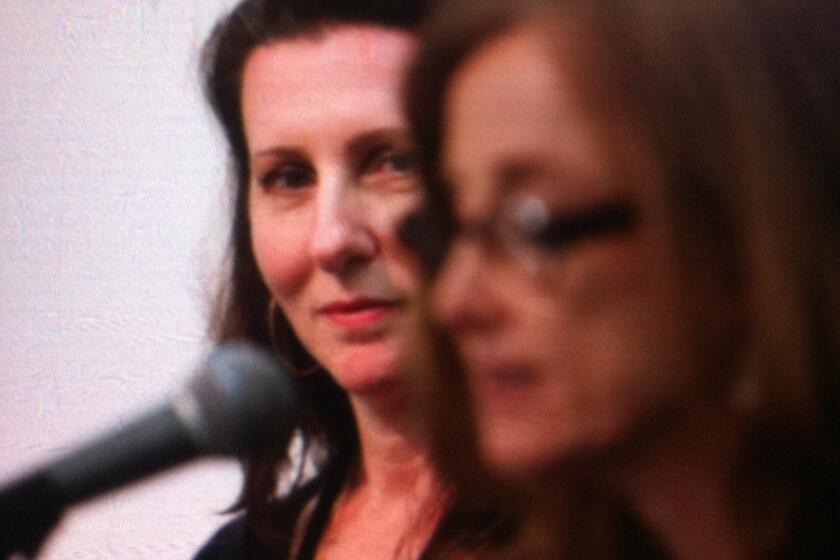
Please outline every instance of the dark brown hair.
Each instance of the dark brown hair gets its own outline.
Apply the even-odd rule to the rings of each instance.
[[[667,185],[665,196],[677,241],[690,256],[699,231],[721,257],[712,272],[731,282],[744,300],[746,333],[732,342],[733,360],[750,361],[756,373],[759,406],[750,411],[756,455],[745,459],[749,466],[781,470],[797,484],[806,484],[803,464],[837,467],[840,447],[840,83],[840,4],[827,0],[804,3],[794,0],[613,0],[606,2],[586,0],[455,0],[444,4],[422,33],[422,47],[405,88],[409,118],[418,140],[428,189],[428,219],[437,224],[435,231],[412,231],[414,243],[429,252],[432,269],[444,258],[445,235],[452,222],[448,191],[439,166],[445,125],[443,118],[448,83],[468,57],[489,40],[521,25],[551,38],[553,33],[571,28],[593,54],[576,82],[588,95],[613,105],[633,122],[654,151]],[[438,460],[456,481],[472,479],[477,459],[464,459],[462,451],[471,449],[469,421],[462,406],[441,407],[432,399],[436,414],[430,416]],[[428,367],[428,393],[435,400],[453,392],[453,369]]]

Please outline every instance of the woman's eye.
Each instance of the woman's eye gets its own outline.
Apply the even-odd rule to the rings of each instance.
[[[391,173],[399,175],[404,175],[414,173],[417,168],[417,160],[415,152],[410,150],[386,150],[372,157],[365,169],[365,173]]]
[[[314,172],[306,166],[300,165],[286,164],[271,170],[262,176],[260,183],[263,188],[268,189],[276,188],[285,189],[299,189],[313,184],[315,179]]]
[[[543,214],[532,212],[530,216],[523,220],[521,215],[518,225],[522,235],[532,244],[548,251],[558,251],[579,240],[593,236],[620,233],[628,231],[637,223],[637,213],[635,207],[628,203],[615,201],[602,203],[587,209],[569,214],[554,214],[549,211]]]

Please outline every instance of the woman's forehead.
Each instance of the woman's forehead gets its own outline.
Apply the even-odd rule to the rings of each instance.
[[[416,45],[413,35],[405,31],[376,27],[357,27],[343,26],[329,29],[326,33],[270,43],[255,50],[249,57],[244,68],[242,90],[242,111],[247,135],[252,149],[264,149],[281,137],[297,143],[310,141],[325,133],[345,131],[351,133],[361,128],[398,128],[404,126],[399,97],[401,73]]]
[[[463,197],[461,208],[480,204],[479,200],[496,197],[501,190],[548,176],[562,184],[583,185],[609,182],[609,163],[595,118],[581,99],[581,92],[574,73],[557,59],[563,54],[539,33],[528,27],[504,33],[481,46],[455,71],[446,93],[444,106],[443,163],[444,172],[455,187],[468,186],[469,196]]]
[[[271,41],[256,48],[247,58],[243,74],[252,80],[279,85],[304,83],[315,86],[329,86],[335,78],[330,70],[341,69],[354,72],[359,82],[399,79],[399,75],[394,75],[392,70],[400,71],[415,49],[416,40],[413,34],[408,31],[377,26],[343,26],[327,27],[323,32],[303,35],[293,38]]]

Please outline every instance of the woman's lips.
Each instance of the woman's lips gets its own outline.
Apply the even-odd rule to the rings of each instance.
[[[522,406],[528,406],[531,397],[540,387],[540,377],[534,369],[521,363],[499,361],[491,363],[485,358],[472,363],[468,362],[474,397],[486,408],[499,412],[505,410],[514,410]]]
[[[339,326],[347,328],[363,328],[375,325],[382,319],[394,311],[398,304],[397,301],[360,298],[349,300],[335,301],[321,308],[320,313]]]

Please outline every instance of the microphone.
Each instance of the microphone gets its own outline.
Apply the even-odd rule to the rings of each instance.
[[[300,405],[295,376],[288,372],[268,353],[244,342],[218,346],[200,366],[196,375],[167,402],[116,430],[104,435],[0,489],[0,559],[16,551],[32,556],[66,507],[200,456],[218,455],[241,456],[284,443],[293,429]]]

